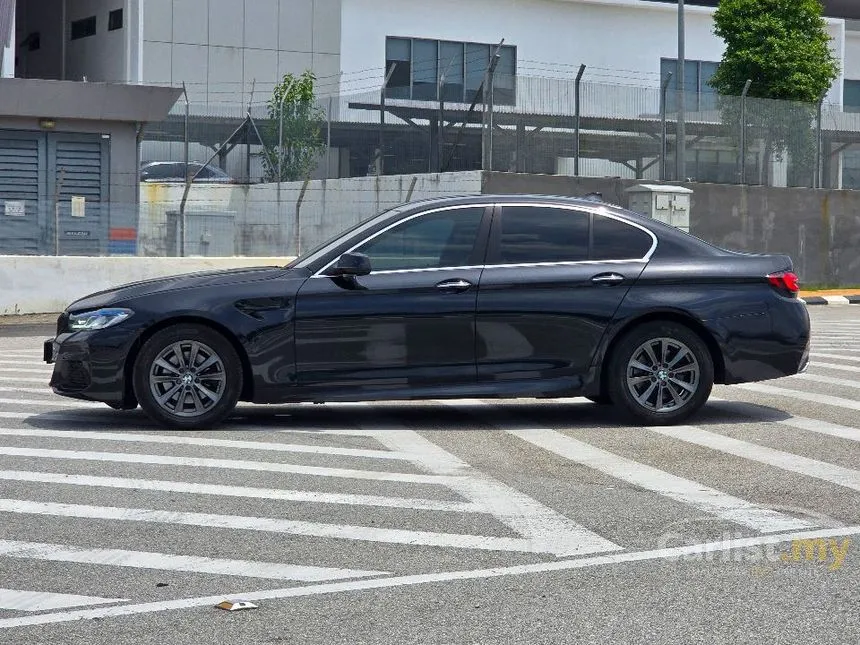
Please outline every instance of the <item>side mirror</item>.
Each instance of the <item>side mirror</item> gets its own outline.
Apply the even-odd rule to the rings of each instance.
[[[367,275],[371,273],[371,265],[370,258],[366,255],[361,253],[349,252],[340,256],[336,264],[328,270],[327,275],[330,277],[354,277]]]

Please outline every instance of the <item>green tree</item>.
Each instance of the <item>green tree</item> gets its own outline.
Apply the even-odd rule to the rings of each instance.
[[[325,117],[324,111],[316,104],[315,87],[316,77],[311,71],[305,71],[301,76],[287,74],[275,88],[267,104],[269,125],[266,129],[266,148],[263,160],[266,181],[293,181],[305,179],[318,163],[319,155],[326,145],[321,135]]]
[[[741,94],[748,79],[752,81],[748,93],[747,116],[748,134],[766,142],[762,167],[767,168],[773,156],[780,157],[787,150],[792,161],[789,182],[794,185],[810,185],[814,170],[815,148],[814,124],[817,106],[839,74],[839,66],[830,49],[830,39],[823,16],[823,7],[820,0],[721,0],[714,17],[714,33],[725,41],[726,48],[723,58],[710,84],[721,96],[736,97]],[[724,123],[740,124],[740,102],[735,98],[722,98],[721,105]]]

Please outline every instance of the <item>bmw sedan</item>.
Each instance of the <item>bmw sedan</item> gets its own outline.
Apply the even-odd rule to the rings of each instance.
[[[193,274],[141,282],[90,295],[71,304],[58,320],[57,337],[45,342],[45,361],[54,364],[51,386],[58,395],[107,403],[118,410],[140,407],[155,421],[173,428],[207,428],[226,420],[238,402],[272,403],[466,398],[548,398],[582,396],[618,409],[635,422],[658,425],[681,422],[703,407],[714,385],[776,379],[807,369],[811,323],[787,255],[752,255],[724,250],[650,218],[592,200],[535,196],[482,196],[416,201],[387,211],[363,222],[287,265]]]

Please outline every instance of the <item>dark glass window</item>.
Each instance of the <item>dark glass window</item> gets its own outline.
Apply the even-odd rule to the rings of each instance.
[[[434,268],[464,266],[468,264],[474,248],[484,211],[483,206],[442,211],[420,216],[398,225],[367,242],[355,250],[369,256],[374,271]]]
[[[123,9],[119,8],[121,9],[114,10],[109,13],[108,30],[111,31],[118,30],[123,28]]]
[[[643,258],[649,251],[653,243],[652,237],[643,231],[628,224],[606,217],[595,215],[593,222],[593,238],[591,260],[614,260],[637,259]]]
[[[439,97],[439,82],[444,77],[441,97],[445,102],[471,103],[475,98],[489,68],[491,52],[495,51],[495,45],[421,39],[410,39],[389,37],[386,41],[386,74],[394,65],[394,72],[389,81],[386,92],[386,97],[436,101]],[[500,58],[496,68],[494,87],[496,91],[494,99],[497,104],[515,105],[516,73],[516,47],[504,46],[500,50]]]
[[[692,111],[705,111],[717,109],[717,92],[708,84],[717,69],[719,63],[707,61],[685,60],[685,109]],[[664,58],[661,62],[661,81],[664,82],[671,71],[672,75],[668,87],[666,110],[670,112],[677,111],[679,106],[677,70],[677,60]]]
[[[504,207],[502,214],[499,259],[500,264],[528,264],[535,263],[588,260],[589,234],[589,214],[585,212],[549,207],[521,206],[523,207]]]
[[[71,22],[71,32],[70,36],[71,40],[76,40],[92,36],[96,34],[97,22],[96,16],[89,17]]]
[[[844,80],[843,95],[844,112],[860,112],[860,80],[849,80]]]
[[[387,87],[386,96],[393,98],[410,98],[412,73],[411,66],[411,41],[407,39],[393,38],[388,38],[386,44],[386,74],[391,73]]]
[[[31,32],[27,37],[24,42],[26,46],[28,51],[38,51],[41,47],[41,41],[40,32]]]

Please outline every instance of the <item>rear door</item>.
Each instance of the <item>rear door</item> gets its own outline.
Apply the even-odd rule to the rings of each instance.
[[[656,238],[648,231],[599,211],[567,206],[510,203],[498,205],[494,216],[488,260],[479,285],[476,319],[478,377],[481,382],[572,377],[584,374],[589,368],[597,346],[625,295],[643,270],[656,244]]]

